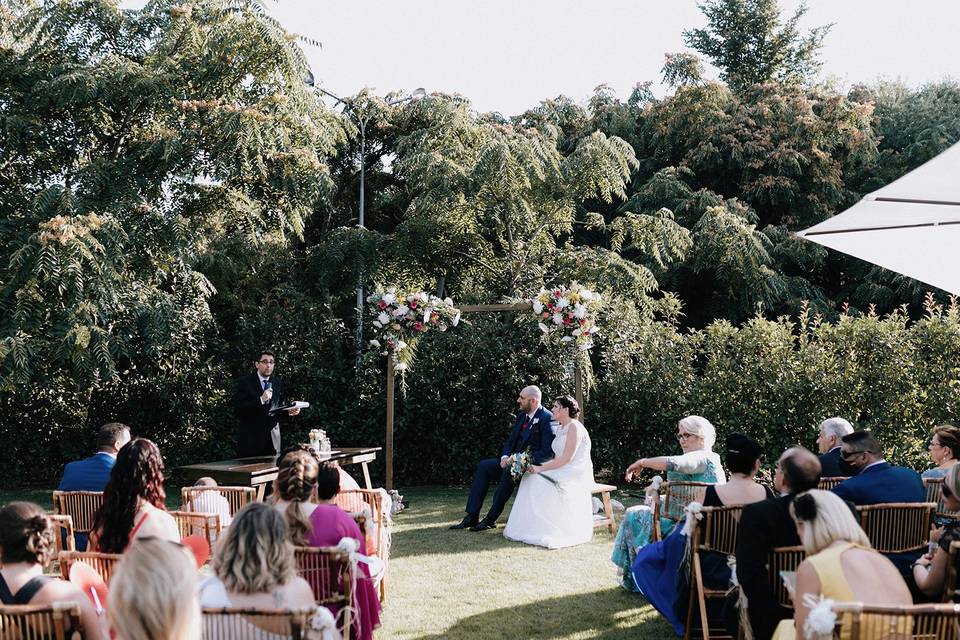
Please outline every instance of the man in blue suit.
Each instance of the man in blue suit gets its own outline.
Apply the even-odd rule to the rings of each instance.
[[[466,508],[466,515],[460,523],[449,528],[462,529],[468,528],[472,531],[481,531],[496,527],[496,522],[513,492],[515,484],[510,473],[508,461],[511,455],[531,449],[535,464],[540,464],[554,457],[551,446],[555,435],[551,426],[552,414],[541,405],[542,394],[540,388],[530,385],[521,390],[518,400],[520,408],[510,433],[501,450],[500,458],[484,459],[477,465]],[[479,515],[490,484],[495,480],[499,482],[486,517],[480,521]]]
[[[119,450],[131,439],[129,427],[121,423],[107,423],[99,428],[96,443],[98,452],[94,455],[85,459],[68,463],[65,467],[62,478],[57,488],[62,491],[103,491],[108,481]]]

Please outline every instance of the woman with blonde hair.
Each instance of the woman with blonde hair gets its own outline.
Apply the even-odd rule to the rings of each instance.
[[[799,566],[796,575],[796,587],[793,596],[795,614],[792,620],[782,620],[774,633],[773,640],[787,640],[797,637],[797,630],[803,630],[806,638],[805,624],[812,607],[812,601],[821,597],[838,602],[859,602],[872,605],[911,605],[912,601],[909,589],[894,564],[872,548],[870,542],[848,506],[841,498],[831,492],[819,490],[810,490],[797,496],[790,505],[790,512],[797,526],[798,535],[808,556]],[[849,637],[849,625],[845,625],[841,638]]]
[[[197,572],[194,556],[180,543],[153,537],[144,537],[136,540],[123,555],[110,582],[107,609],[111,626],[117,640],[199,640],[201,636],[201,612],[196,596]]]
[[[317,478],[320,466],[319,456],[309,447],[304,445],[295,445],[282,452],[278,465],[278,475],[274,481],[273,502],[275,509],[283,515],[289,530],[291,540],[295,546],[305,546],[312,528],[310,517],[316,507]]]
[[[724,484],[726,479],[720,458],[712,449],[716,439],[716,429],[705,417],[691,415],[680,420],[677,425],[677,439],[684,454],[639,459],[628,467],[624,478],[629,482],[645,468],[667,472],[667,482],[689,481]],[[627,510],[618,530],[611,559],[616,566],[621,577],[621,586],[630,591],[639,591],[630,572],[637,553],[653,539],[653,511],[640,505]],[[673,529],[674,521],[668,518],[661,518],[660,524],[663,537],[667,536]]]

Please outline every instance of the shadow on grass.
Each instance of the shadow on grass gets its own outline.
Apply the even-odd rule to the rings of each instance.
[[[471,638],[521,638],[542,639],[568,637],[578,634],[590,639],[615,640],[646,638],[671,638],[675,636],[670,628],[641,596],[628,593],[618,588],[546,599],[519,606],[491,610],[462,619],[441,633],[415,636],[415,640],[453,640]]]

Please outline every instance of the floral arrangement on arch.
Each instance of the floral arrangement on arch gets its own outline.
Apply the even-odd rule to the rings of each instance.
[[[395,356],[412,344],[422,335],[431,331],[443,332],[452,327],[456,327],[460,320],[460,314],[449,297],[443,299],[425,292],[399,292],[395,287],[379,290],[367,297],[375,338],[370,340],[370,346],[381,350],[384,355],[391,354]],[[403,362],[397,365],[402,370],[406,368]]]
[[[602,296],[572,281],[569,286],[541,290],[539,294],[531,300],[534,314],[546,340],[552,340],[564,344],[571,344],[584,351],[589,350],[593,345],[593,338],[599,331],[595,321],[604,304]]]

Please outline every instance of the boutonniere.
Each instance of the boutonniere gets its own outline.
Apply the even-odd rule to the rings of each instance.
[[[534,425],[538,424],[539,420],[539,418],[534,418],[531,424]]]

